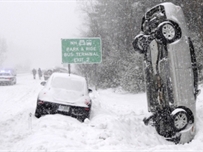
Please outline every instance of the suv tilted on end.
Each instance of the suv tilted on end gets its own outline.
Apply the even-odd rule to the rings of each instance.
[[[196,106],[196,98],[199,92],[198,87],[198,77],[195,53],[194,48],[189,35],[182,8],[171,3],[161,3],[146,12],[143,18],[141,28],[141,33],[136,36],[133,42],[134,49],[144,55],[144,70],[145,74],[146,88],[148,107],[148,111],[152,113],[151,117],[143,119],[146,125],[151,124],[155,126],[157,133],[169,140],[178,143],[184,143],[189,142],[194,138],[196,127],[195,128]]]

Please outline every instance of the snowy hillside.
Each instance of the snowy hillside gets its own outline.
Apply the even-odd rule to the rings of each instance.
[[[120,152],[131,151],[196,151],[203,150],[203,92],[198,96],[197,103],[197,133],[193,141],[184,145],[176,145],[173,143],[165,140],[155,132],[154,128],[143,124],[142,119],[149,114],[147,111],[147,103],[145,94],[132,94],[116,92],[113,89],[94,91],[91,95],[93,103],[91,118],[82,123],[75,119],[68,116],[58,115],[48,115],[38,119],[33,116],[35,109],[38,92],[44,87],[40,85],[41,80],[33,80],[32,75],[26,74],[19,74],[17,77],[17,85],[9,86],[0,86],[0,101],[1,105],[0,118],[0,151],[22,151],[26,152],[35,151],[53,152],[70,151],[118,151]]]

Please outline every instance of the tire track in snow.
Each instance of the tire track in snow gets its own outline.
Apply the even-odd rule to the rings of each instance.
[[[2,151],[6,146],[7,148],[12,147],[12,143],[14,143],[23,138],[28,134],[29,134],[29,113],[34,111],[35,106],[38,92],[41,88],[39,79],[38,81],[34,80],[30,78],[29,79],[29,75],[25,75],[21,76],[19,75],[17,79],[18,79],[17,84],[12,86],[0,86],[1,106],[3,107],[1,111],[0,112],[1,117],[0,122],[0,148]],[[3,149],[1,147],[5,147]]]

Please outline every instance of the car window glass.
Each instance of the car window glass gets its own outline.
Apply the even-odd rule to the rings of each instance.
[[[12,74],[8,73],[0,73],[0,76],[10,76]]]
[[[76,79],[72,79],[60,77],[56,77],[52,79],[52,83],[51,84],[53,88],[59,88],[63,89],[70,90],[81,92],[85,91],[84,90],[84,82]]]

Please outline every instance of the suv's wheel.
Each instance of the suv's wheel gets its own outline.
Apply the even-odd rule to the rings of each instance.
[[[178,108],[176,109],[171,113],[172,119],[172,123],[175,131],[180,131],[186,128],[187,125],[189,121],[187,112],[183,109],[182,108]]]
[[[180,38],[181,36],[181,30],[177,23],[176,23],[172,21],[165,21],[160,24],[159,25],[156,32],[156,36],[155,36],[158,41],[165,43],[171,43]]]
[[[138,50],[140,54],[141,53],[144,53],[145,49],[146,51],[147,45],[147,37],[145,35],[141,34],[137,35],[134,39],[133,44],[132,42],[134,50]]]

